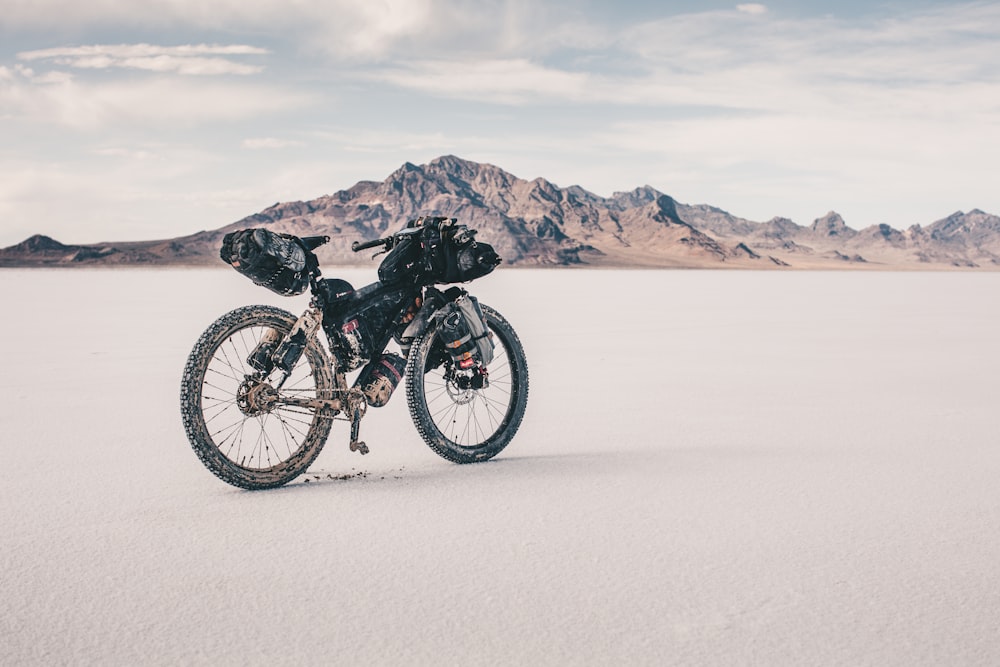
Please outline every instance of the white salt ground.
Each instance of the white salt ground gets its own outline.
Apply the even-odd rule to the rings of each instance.
[[[1000,663],[1000,448],[998,441],[1000,273],[810,273],[558,271],[502,270],[470,287],[509,318],[523,339],[531,372],[531,393],[524,427],[506,451],[491,463],[459,467],[436,457],[417,437],[401,394],[361,424],[371,455],[350,454],[345,424],[337,427],[310,475],[280,490],[252,493],[228,487],[203,469],[187,443],[177,411],[180,372],[193,341],[216,316],[241,304],[270,301],[301,312],[306,298],[281,299],[224,270],[1,271],[3,382],[0,388],[0,665],[262,664],[509,665],[994,665]],[[358,285],[372,278],[373,271],[343,273]]]

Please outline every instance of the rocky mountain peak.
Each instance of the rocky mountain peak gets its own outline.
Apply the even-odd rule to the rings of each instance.
[[[830,211],[824,216],[815,220],[811,227],[812,231],[824,237],[831,237],[850,238],[858,233],[848,226],[840,215],[834,211]]]
[[[762,224],[760,228],[764,236],[775,238],[792,237],[798,234],[803,228],[788,218],[787,217],[774,217],[768,221]]]
[[[494,165],[486,163],[477,163],[451,155],[447,155],[431,160],[426,166],[426,174],[432,176],[438,174],[444,175],[450,179],[470,185],[478,183],[492,185],[508,185],[518,179],[502,169]]]
[[[646,205],[655,201],[664,194],[648,185],[646,185],[627,192],[614,192],[609,201],[613,205],[622,210]]]
[[[902,232],[884,223],[880,223],[869,227],[861,231],[859,234],[864,237],[874,240],[878,240],[886,243],[898,245],[902,244],[906,240],[906,235]]]
[[[966,213],[958,211],[947,217],[933,223],[927,227],[927,231],[934,239],[951,242],[956,239],[964,242],[968,240],[977,246],[988,243],[998,235],[1000,235],[1000,217],[986,213],[978,209],[973,209]]]
[[[70,247],[63,244],[48,236],[40,234],[35,234],[10,249],[22,252],[34,252],[63,251],[68,250]]]
[[[419,173],[423,171],[422,167],[409,162],[406,162],[398,168],[387,177],[383,182],[398,181],[405,179],[408,174]]]

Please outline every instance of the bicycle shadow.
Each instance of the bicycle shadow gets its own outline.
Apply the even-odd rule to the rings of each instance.
[[[605,478],[620,478],[632,474],[648,474],[651,467],[667,471],[678,462],[678,456],[684,457],[683,450],[662,449],[572,452],[525,455],[502,455],[492,460],[470,464],[457,464],[434,460],[391,466],[354,466],[348,470],[323,468],[311,469],[287,485],[270,491],[272,493],[300,493],[346,486],[355,489],[364,487],[383,488],[394,485],[419,489],[432,485],[439,488],[450,485],[481,484],[504,484],[515,480],[519,482],[530,481],[557,485],[562,480],[573,480]]]

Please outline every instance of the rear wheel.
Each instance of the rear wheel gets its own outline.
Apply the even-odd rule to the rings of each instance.
[[[480,305],[495,343],[494,357],[484,376],[475,370],[461,371],[454,366],[438,339],[436,326],[429,327],[412,345],[407,366],[407,398],[410,414],[421,436],[430,448],[444,458],[457,463],[468,463],[487,460],[495,456],[507,446],[520,426],[525,411],[528,391],[528,370],[522,345],[516,333],[507,321],[493,309]]]
[[[258,366],[269,356],[268,345],[274,346],[292,327],[297,319],[289,312],[269,306],[246,306],[222,316],[205,331],[194,346],[184,370],[181,389],[181,409],[184,426],[193,449],[205,466],[223,481],[247,489],[273,488],[287,483],[306,470],[320,452],[330,432],[333,417],[310,408],[283,404],[282,397],[303,399],[332,397],[333,383],[328,355],[313,338],[279,390],[264,381],[265,372],[251,365],[251,357]]]

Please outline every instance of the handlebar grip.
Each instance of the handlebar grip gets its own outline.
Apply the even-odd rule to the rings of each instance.
[[[352,251],[356,252],[386,244],[389,239],[376,239],[371,241],[361,242],[354,241],[351,247]]]

